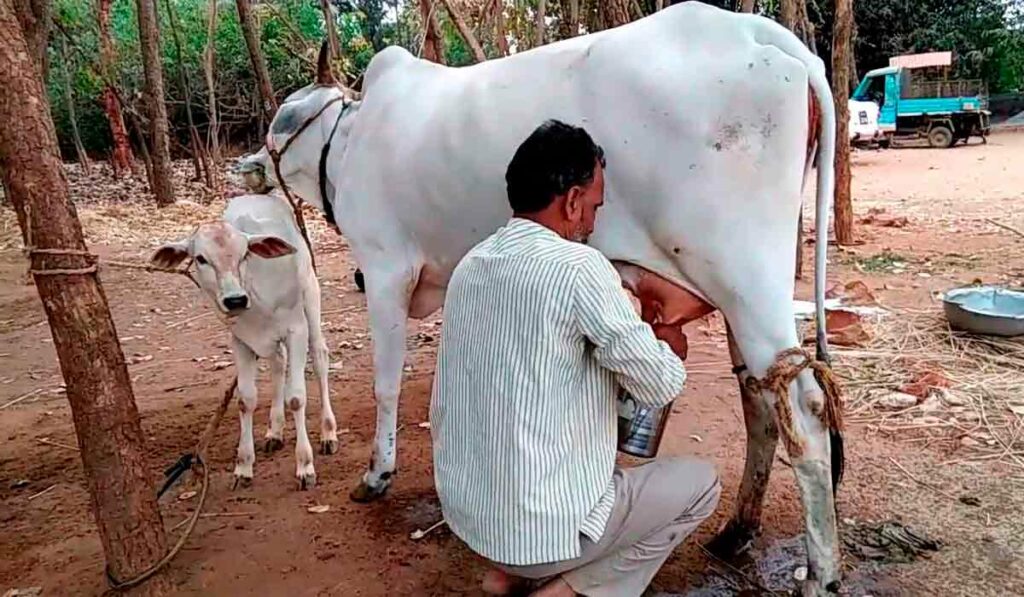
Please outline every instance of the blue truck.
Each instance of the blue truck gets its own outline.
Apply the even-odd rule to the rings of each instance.
[[[880,145],[887,146],[896,138],[926,138],[931,147],[948,148],[960,141],[967,142],[971,136],[980,137],[984,143],[990,130],[990,114],[983,82],[972,80],[931,79],[920,75],[923,70],[900,66],[891,66],[869,71],[850,98],[855,101],[871,101],[879,106],[878,126],[885,136]]]

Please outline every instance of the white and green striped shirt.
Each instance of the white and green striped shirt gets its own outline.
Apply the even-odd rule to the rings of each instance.
[[[645,406],[662,406],[676,397],[683,388],[686,373],[680,360],[635,313],[615,269],[596,249],[565,240],[544,226],[517,217],[472,249],[458,264],[448,285],[431,407],[435,480],[444,515],[451,530],[481,556],[506,565],[533,565],[580,557],[580,533],[597,542],[603,533],[614,501],[613,472],[617,445],[616,394],[620,384]]]

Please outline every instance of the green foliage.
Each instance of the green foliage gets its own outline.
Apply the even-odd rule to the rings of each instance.
[[[857,26],[856,53],[860,72],[886,64],[891,55],[934,50],[954,50],[959,77],[984,78],[992,93],[1024,89],[1024,0],[874,0],[854,3]],[[110,132],[99,102],[104,83],[100,70],[96,0],[54,0],[56,27],[51,38],[48,90],[59,138],[68,156],[73,152],[61,66],[70,69],[78,123],[86,149],[100,157],[109,152]],[[177,147],[187,142],[186,97],[201,135],[205,133],[207,95],[202,63],[207,40],[207,11],[211,0],[156,0],[160,22],[166,98]],[[275,91],[280,99],[311,81],[318,46],[327,34],[319,2],[312,0],[251,0],[261,45]],[[341,62],[351,81],[364,72],[374,54],[389,45],[400,45],[418,55],[423,40],[418,0],[332,0],[343,57]],[[226,140],[246,144],[257,143],[261,132],[255,80],[233,0],[216,0],[219,13],[215,35],[217,96]],[[129,112],[141,118],[143,77],[134,0],[114,0],[111,13],[111,35],[117,57],[111,73]],[[471,64],[474,58],[441,3],[437,1],[436,12],[448,64],[455,66]],[[510,34],[524,39],[520,47],[532,46],[535,0],[503,0]],[[818,33],[818,47],[827,65],[830,60],[832,1],[808,0],[808,9]],[[465,14],[489,57],[498,56],[490,19],[482,22],[479,14]],[[557,34],[562,2],[548,0],[549,36]],[[758,0],[758,12],[767,16],[777,15],[779,0]],[[733,9],[737,0],[707,0],[711,4]],[[655,0],[637,0],[636,5],[649,12],[654,10]],[[181,59],[174,41],[174,29],[181,41]],[[593,4],[586,2],[583,11],[593,11]],[[182,84],[182,68],[190,89]],[[174,11],[174,28],[167,8]]]

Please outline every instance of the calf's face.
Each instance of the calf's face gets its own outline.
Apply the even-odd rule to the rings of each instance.
[[[222,312],[229,315],[237,315],[251,307],[251,300],[245,282],[247,260],[253,255],[259,258],[275,258],[295,253],[295,248],[283,239],[272,235],[252,235],[242,232],[225,222],[201,224],[192,235],[181,241],[164,244],[155,251],[150,260],[156,266],[170,268],[175,267],[188,257],[192,258],[196,266],[195,277],[201,288]]]

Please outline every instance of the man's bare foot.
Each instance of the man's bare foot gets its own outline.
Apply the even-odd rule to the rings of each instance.
[[[532,597],[575,597],[576,593],[572,588],[562,577],[558,577],[531,594]]]

